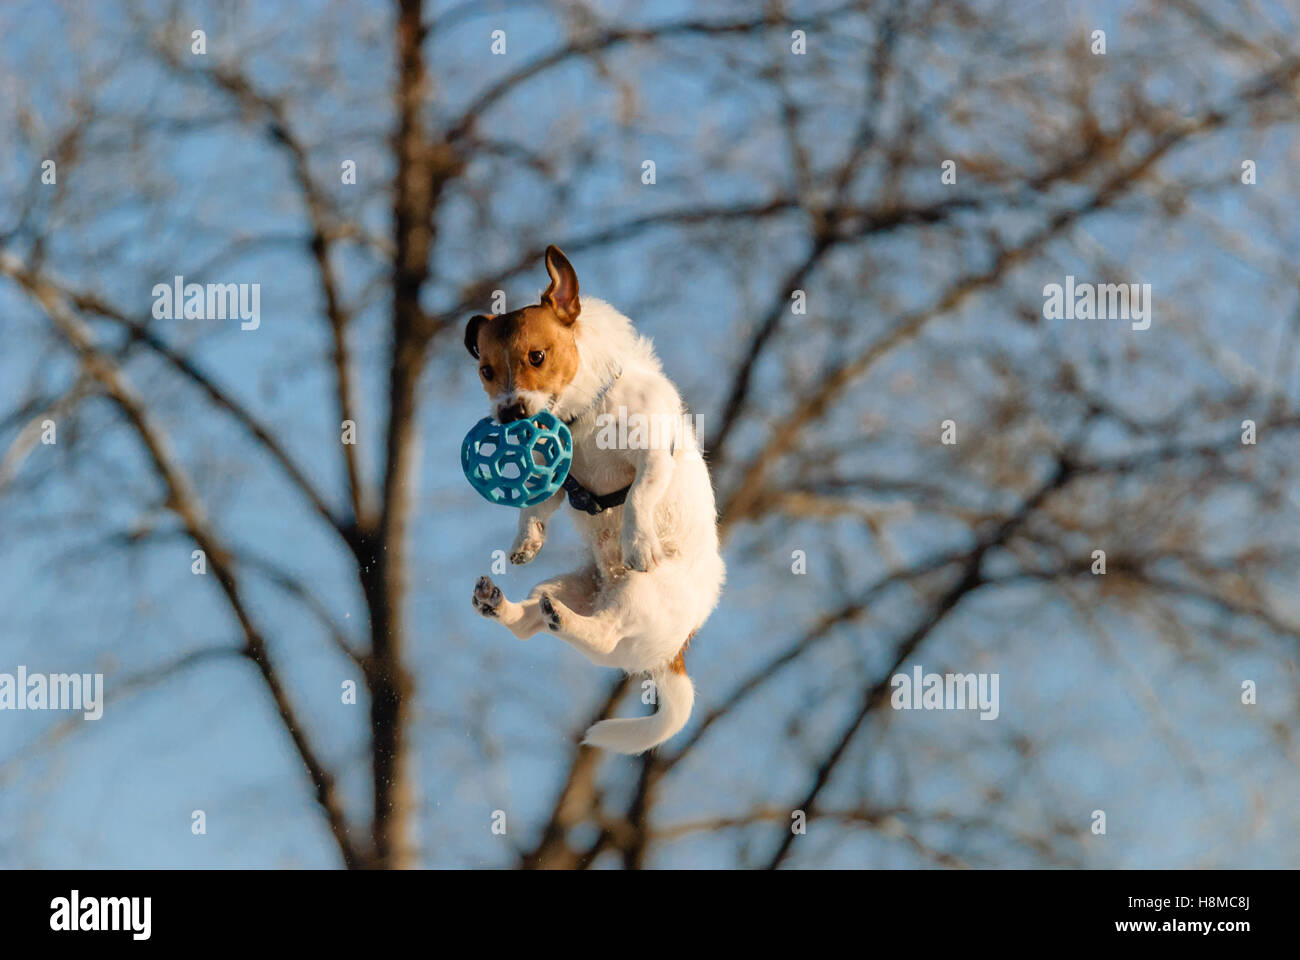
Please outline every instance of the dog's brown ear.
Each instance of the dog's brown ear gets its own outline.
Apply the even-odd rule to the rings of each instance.
[[[577,318],[580,312],[579,289],[575,270],[561,251],[553,244],[546,249],[545,258],[547,270],[550,277],[550,283],[542,297],[542,304],[549,304],[558,318],[566,324],[572,324]]]
[[[475,315],[469,320],[465,329],[464,342],[468,351],[475,359],[479,359],[478,335],[481,325],[491,318],[485,315]]]

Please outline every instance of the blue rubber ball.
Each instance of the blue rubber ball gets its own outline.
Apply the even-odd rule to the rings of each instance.
[[[469,482],[483,497],[493,503],[525,508],[545,502],[561,488],[568,474],[572,460],[572,438],[568,427],[548,411],[541,411],[531,417],[502,425],[489,416],[481,420],[468,433],[462,445],[462,467]]]

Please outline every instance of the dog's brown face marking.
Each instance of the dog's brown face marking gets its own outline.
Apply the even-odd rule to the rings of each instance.
[[[559,249],[551,245],[546,252],[546,264],[551,281],[539,304],[496,316],[479,315],[470,319],[465,330],[465,346],[478,361],[480,381],[486,393],[494,402],[494,413],[502,423],[532,415],[556,399],[575,376],[578,368],[578,354],[573,325],[580,312],[576,273]]]

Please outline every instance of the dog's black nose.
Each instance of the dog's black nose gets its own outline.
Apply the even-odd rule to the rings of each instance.
[[[502,407],[498,409],[497,417],[499,422],[503,424],[507,424],[525,418],[526,414],[525,408],[523,402],[518,402],[507,407]]]

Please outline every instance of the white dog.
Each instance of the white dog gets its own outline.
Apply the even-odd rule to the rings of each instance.
[[[682,659],[687,643],[717,605],[725,575],[717,533],[715,501],[707,468],[676,388],[665,375],[649,341],[637,334],[627,318],[600,299],[579,299],[576,273],[564,255],[553,245],[545,253],[550,283],[539,304],[497,316],[474,316],[468,323],[464,337],[498,421],[508,423],[548,409],[569,426],[573,436],[573,461],[565,488],[539,506],[522,510],[510,560],[516,564],[530,563],[544,544],[547,521],[568,496],[577,524],[592,552],[589,566],[538,585],[521,604],[507,600],[488,576],[478,579],[471,601],[483,616],[497,619],[522,640],[547,628],[597,664],[653,678],[658,712],[645,718],[601,720],[586,731],[584,743],[627,754],[643,753],[679,732],[689,718],[695,694]],[[637,429],[645,424],[672,424],[670,431]],[[628,420],[632,429],[613,429]]]

